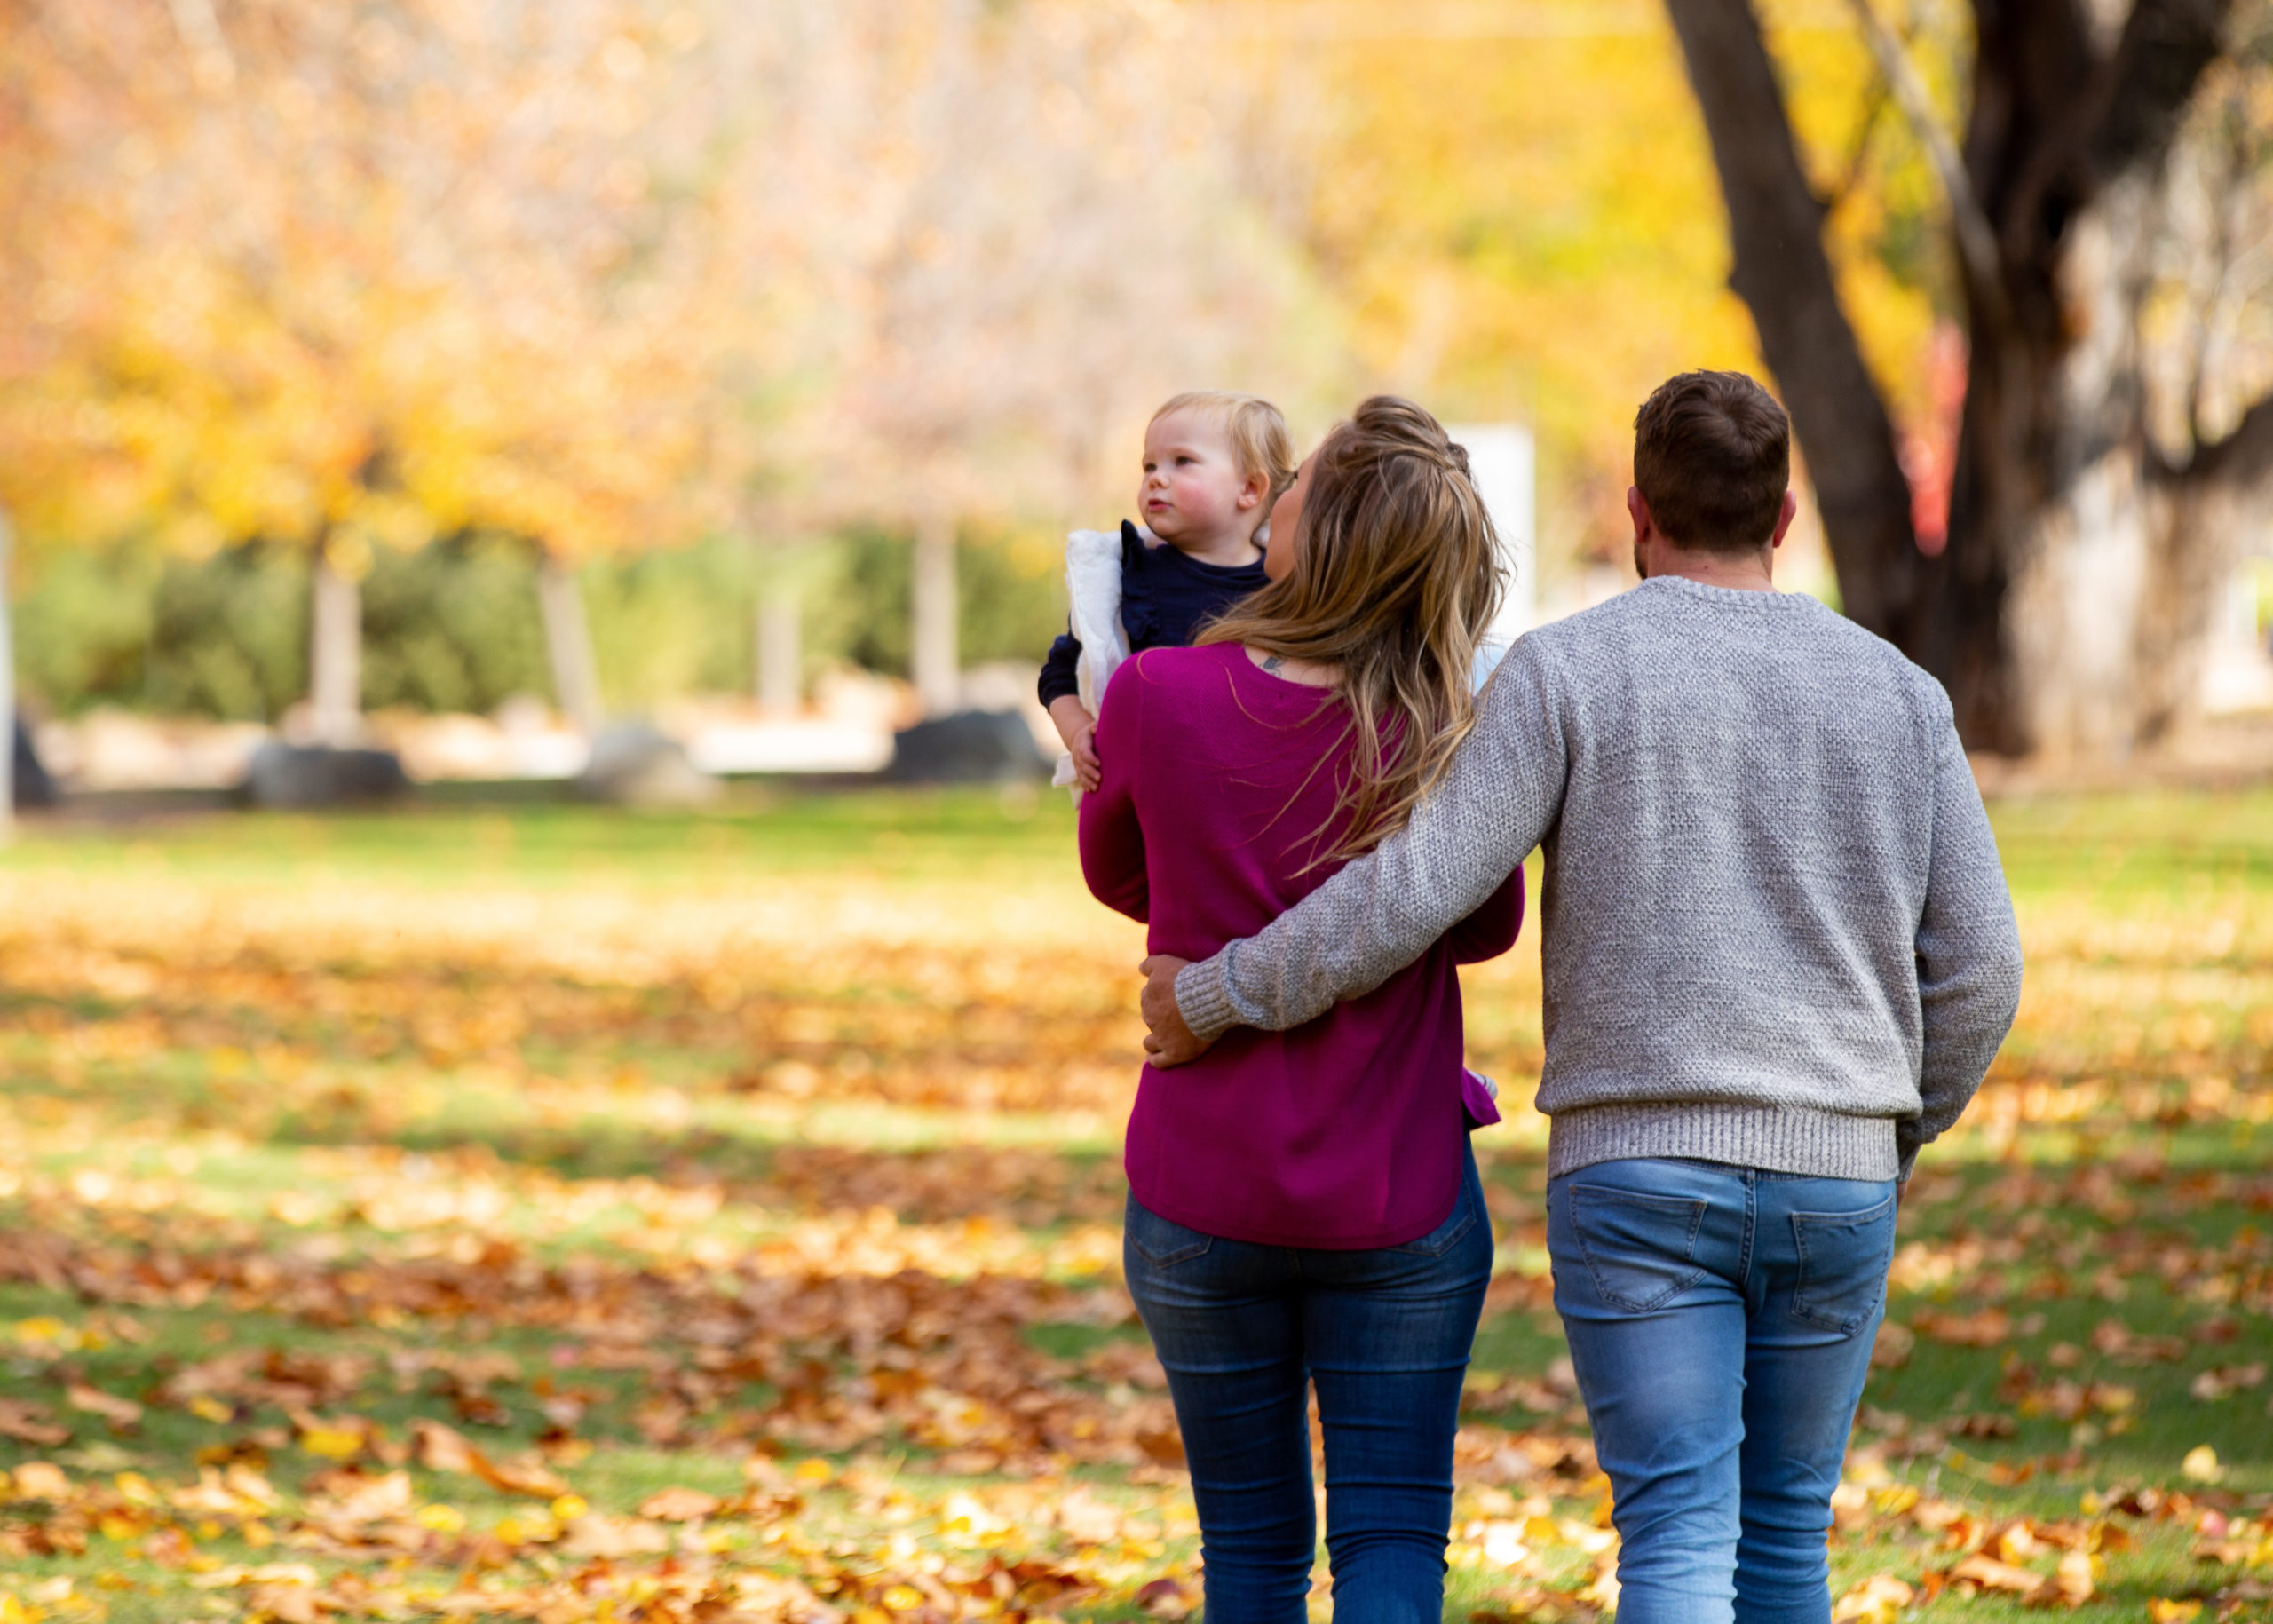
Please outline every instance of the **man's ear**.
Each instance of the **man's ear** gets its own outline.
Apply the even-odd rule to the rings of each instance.
[[[1778,516],[1770,541],[1770,549],[1780,547],[1796,515],[1796,498],[1788,488],[1783,496]]]
[[[1639,547],[1654,531],[1654,521],[1646,500],[1636,486],[1629,486],[1626,500],[1626,505],[1633,524],[1635,543]]]

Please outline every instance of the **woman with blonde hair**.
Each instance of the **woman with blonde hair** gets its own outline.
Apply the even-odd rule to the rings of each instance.
[[[1144,1071],[1127,1134],[1126,1278],[1169,1378],[1201,1519],[1208,1624],[1303,1621],[1316,1535],[1305,1390],[1315,1383],[1325,1441],[1327,1532],[1337,1620],[1436,1620],[1441,1607],[1459,1394],[1492,1264],[1493,1237],[1464,1129],[1497,1113],[1466,1072],[1457,964],[1497,955],[1513,944],[1524,907],[1520,868],[1479,909],[1374,991],[1292,1031],[1236,1031],[1191,1066]],[[1103,782],[1081,807],[1084,875],[1098,899],[1149,925],[1151,951],[1200,960],[1273,918],[1403,824],[1437,784],[1476,717],[1469,676],[1501,591],[1493,531],[1459,447],[1416,405],[1381,396],[1328,434],[1271,513],[1267,586],[1216,620],[1192,648],[1154,648],[1125,662],[1108,685],[1097,725]]]

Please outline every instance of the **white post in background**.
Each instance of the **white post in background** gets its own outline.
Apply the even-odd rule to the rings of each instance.
[[[1467,449],[1472,479],[1491,515],[1501,543],[1502,566],[1511,574],[1501,608],[1487,638],[1502,650],[1535,624],[1538,612],[1535,440],[1531,430],[1517,424],[1446,426],[1449,438]]]
[[[606,718],[585,605],[576,579],[549,547],[540,549],[536,583],[541,619],[556,691],[556,700],[565,717],[589,740],[598,733]]]
[[[915,547],[913,587],[912,675],[925,716],[937,717],[954,711],[959,701],[960,667],[957,642],[956,545],[954,520],[935,516],[925,519],[918,529]]]
[[[763,710],[787,715],[798,709],[802,696],[801,595],[794,582],[777,581],[767,583],[760,593],[756,614],[756,697]]]
[[[0,843],[12,838],[14,828],[14,781],[16,704],[10,593],[12,560],[12,528],[6,511],[0,510],[0,725],[5,725],[5,744],[0,748]]]
[[[359,581],[335,554],[334,544],[327,540],[315,551],[311,584],[310,700],[315,743],[341,749],[357,744],[360,728],[360,613]]]

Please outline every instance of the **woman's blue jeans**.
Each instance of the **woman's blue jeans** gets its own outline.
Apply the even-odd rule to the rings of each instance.
[[[1548,1236],[1556,1295],[1620,1533],[1619,1624],[1828,1624],[1826,1547],[1830,1509],[1883,1305],[1897,1226],[1894,1184],[1808,1177],[1691,1161],[1626,1160],[1588,1166],[1548,1184]]]
[[[1434,1232],[1405,1246],[1356,1251],[1288,1248],[1215,1238],[1167,1220],[1129,1200],[1124,1248],[1128,1284],[1168,1375],[1186,1452],[1202,1531],[1207,1624],[1303,1624],[1317,1538],[1305,1385],[1315,1382],[1325,1445],[1327,1533],[1336,1624],[1437,1624],[1441,1612],[1459,1398],[1494,1253],[1491,1229],[1472,1154],[1451,1216]]]

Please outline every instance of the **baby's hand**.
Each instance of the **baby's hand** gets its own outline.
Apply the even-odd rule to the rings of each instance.
[[[1097,791],[1101,783],[1101,760],[1095,746],[1095,728],[1093,724],[1079,729],[1067,742],[1074,767],[1077,785],[1085,793]]]
[[[1094,741],[1096,721],[1075,697],[1063,695],[1049,705],[1049,715],[1073,760],[1078,788],[1085,793],[1097,790],[1101,782],[1101,762]]]

